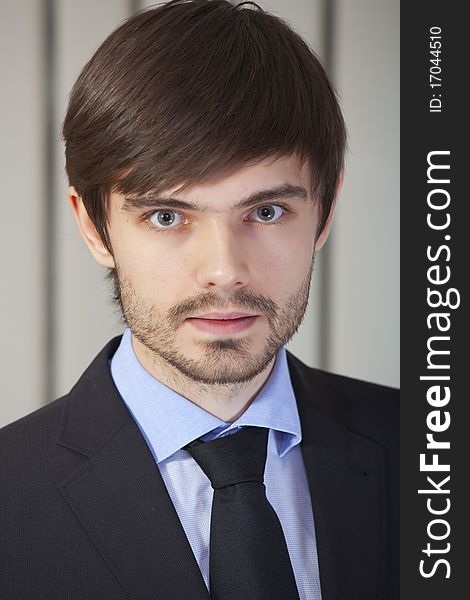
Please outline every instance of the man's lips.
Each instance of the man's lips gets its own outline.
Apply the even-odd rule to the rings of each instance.
[[[237,318],[257,316],[255,314],[237,311],[228,312],[226,313],[212,311],[214,312],[205,313],[200,315],[196,315],[189,318],[211,319],[220,320],[239,319]]]
[[[187,319],[187,322],[199,330],[220,335],[226,335],[240,332],[250,327],[256,320],[259,315],[244,315],[241,313],[228,313],[224,314],[218,313],[209,313],[200,317],[191,317]],[[243,315],[241,316],[235,316],[232,315]]]

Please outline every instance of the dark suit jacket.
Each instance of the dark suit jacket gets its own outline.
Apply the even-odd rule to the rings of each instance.
[[[121,339],[115,338],[103,349],[69,394],[0,431],[0,599],[5,600],[206,600],[210,599],[190,547],[158,469],[139,430],[115,388],[107,363]],[[288,353],[288,364],[299,408],[303,437],[301,445],[313,504],[323,600],[370,600],[398,598],[398,396],[395,390],[313,370]]]

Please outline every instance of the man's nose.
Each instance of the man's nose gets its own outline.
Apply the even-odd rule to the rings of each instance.
[[[248,284],[250,279],[248,265],[246,260],[248,249],[244,242],[242,233],[229,224],[223,223],[221,219],[215,218],[199,232],[197,246],[194,250],[194,260],[197,284],[203,289],[216,288],[226,291],[244,287]]]

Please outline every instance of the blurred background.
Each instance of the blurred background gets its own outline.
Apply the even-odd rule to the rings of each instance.
[[[103,345],[124,328],[112,304],[104,271],[97,266],[80,237],[69,208],[60,130],[69,92],[82,66],[102,41],[127,16],[154,3],[132,0],[2,0],[0,7],[0,75],[2,91],[0,99],[0,157],[2,205],[0,261],[3,280],[0,307],[4,320],[0,357],[2,386],[0,409],[0,426],[11,422],[67,392]],[[348,128],[350,149],[344,182],[331,237],[320,254],[313,280],[310,306],[301,329],[287,348],[309,365],[391,386],[399,386],[399,0],[265,0],[257,4],[286,19],[305,38],[324,63],[339,93]]]

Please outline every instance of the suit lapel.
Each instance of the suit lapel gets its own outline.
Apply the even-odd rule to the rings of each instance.
[[[70,475],[58,485],[60,491],[127,594],[132,600],[148,600],[158,598],[167,598],[173,600],[208,600],[209,596],[199,568],[157,466],[138,428],[120,399],[109,372],[108,361],[120,340],[113,340],[94,361],[71,393],[67,411],[63,420],[60,444],[80,452],[88,457],[82,468]]]
[[[382,597],[384,560],[385,530],[383,477],[384,461],[382,447],[375,442],[347,428],[344,422],[348,414],[348,401],[341,393],[332,389],[320,376],[316,382],[312,377],[313,371],[307,375],[306,369],[293,355],[288,355],[290,373],[299,408],[303,437],[301,445],[313,507],[322,594],[323,600],[342,600],[346,598],[376,599]]]

